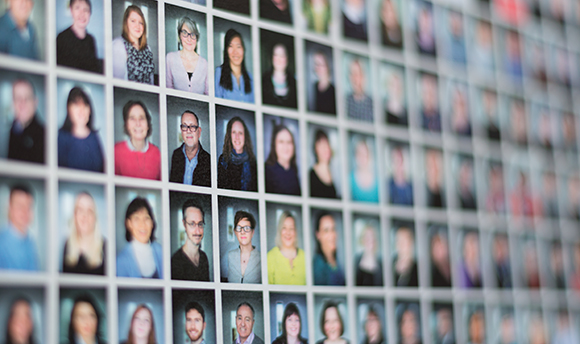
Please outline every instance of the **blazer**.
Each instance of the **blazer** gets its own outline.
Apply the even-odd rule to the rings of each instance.
[[[204,186],[211,186],[211,175],[210,154],[205,151],[199,142],[198,162],[196,168],[194,169],[192,181],[193,181],[193,185]],[[183,177],[185,172],[186,166],[185,156],[183,152],[183,143],[180,147],[174,150],[172,157],[171,169],[169,181],[177,183],[183,183]]]
[[[240,247],[231,250],[227,253],[228,273],[228,283],[261,283],[261,263],[260,252],[254,248],[251,253],[244,275],[242,275],[241,270],[240,251],[241,253]]]
[[[140,278],[142,277],[134,254],[133,245],[130,243],[125,246],[125,248],[117,255],[117,277],[131,277]],[[159,280],[163,278],[163,271],[162,248],[160,244],[156,242],[152,242],[151,245],[153,251],[156,268],[159,276]]]

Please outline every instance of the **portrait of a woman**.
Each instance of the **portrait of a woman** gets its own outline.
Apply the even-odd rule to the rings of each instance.
[[[145,198],[137,197],[128,205],[125,217],[125,237],[128,243],[124,248],[117,256],[117,277],[153,278],[163,279],[162,247],[159,243],[155,242],[155,235],[156,224],[152,208],[149,203]]]
[[[260,0],[260,16],[261,18],[273,20],[289,24],[292,24],[292,17],[291,13],[290,0]]]
[[[177,26],[178,42],[178,51],[167,53],[166,60],[166,87],[174,89],[208,95],[208,62],[197,53],[200,34],[196,22],[184,15],[179,21]]]
[[[296,80],[289,68],[289,59],[287,47],[281,43],[273,45],[271,57],[272,65],[271,69],[265,72],[262,77],[262,99],[264,104],[295,108],[297,107]]]
[[[237,211],[234,217],[234,231],[239,244],[238,248],[229,251],[227,254],[228,275],[227,280],[231,283],[261,283],[261,259],[259,250],[252,244],[252,239],[255,233],[256,221],[254,217],[251,213],[244,211]]]
[[[97,211],[94,199],[88,192],[81,192],[76,195],[73,215],[69,221],[70,234],[65,244],[63,252],[63,262],[62,271],[66,273],[75,273],[99,275],[104,275],[105,263],[106,258],[105,249],[105,241],[102,236],[101,232],[97,219]]]
[[[298,171],[296,161],[296,153],[294,136],[284,124],[279,124],[274,127],[272,135],[269,154],[265,164],[266,192],[271,193],[276,193],[292,195],[301,195],[300,183],[298,177]]]
[[[229,29],[226,33],[224,41],[223,63],[215,69],[215,96],[222,98],[250,103],[254,102],[253,82],[251,76],[246,68],[245,61],[245,46],[241,34],[233,29]]]
[[[276,240],[276,246],[269,251],[267,255],[268,269],[268,278],[269,284],[306,285],[305,255],[304,251],[298,247],[298,238],[296,218],[288,211],[284,211],[280,216],[278,222]]]
[[[73,22],[71,26],[58,34],[57,39],[57,64],[61,66],[65,66],[92,72],[101,73],[103,68],[97,56],[95,38],[87,32],[87,27],[89,23],[92,12],[92,5],[90,0],[71,0],[69,4],[70,11]]]
[[[161,180],[161,155],[158,147],[148,141],[152,132],[152,118],[144,102],[131,100],[124,105],[123,110],[124,132],[128,139],[115,145],[115,175],[157,180]]]
[[[305,18],[307,25],[308,30],[311,30],[317,33],[324,34],[328,34],[329,25],[331,21],[332,13],[330,4],[329,0],[304,0],[303,5],[303,14]]]
[[[357,201],[379,203],[378,182],[375,169],[374,157],[367,143],[363,138],[355,142],[354,153],[353,169],[350,176],[351,194],[352,200]]]
[[[102,146],[97,132],[93,127],[93,120],[94,116],[92,103],[88,95],[80,87],[74,86],[69,93],[67,101],[67,115],[64,123],[58,132],[58,166],[97,172],[104,172],[104,160]]]
[[[342,317],[338,308],[338,304],[333,301],[327,301],[322,308],[320,322],[320,328],[325,337],[315,343],[317,344],[349,344],[348,340],[342,337],[344,330],[344,324]]]
[[[156,337],[154,319],[151,309],[146,304],[139,304],[133,314],[131,320],[129,331],[127,336],[127,340],[122,342],[122,344],[157,344]]]
[[[275,339],[271,344],[306,344],[308,343],[307,339],[303,338],[301,335],[302,325],[302,321],[300,313],[298,307],[295,303],[291,302],[285,306],[282,321],[282,334]]]
[[[331,81],[330,63],[327,56],[323,51],[318,51],[313,54],[312,60],[313,59],[314,70],[317,80],[313,85],[314,105],[313,111],[331,114],[336,114],[336,107],[335,88]]]
[[[383,266],[378,254],[380,249],[380,238],[376,229],[369,220],[364,226],[358,237],[359,244],[363,249],[361,253],[356,258],[355,262],[356,276],[356,286],[383,286]]]
[[[83,294],[75,298],[71,313],[68,334],[69,344],[101,344],[105,343],[101,337],[101,315],[97,307],[96,302],[93,297],[87,294]]]
[[[247,191],[257,191],[257,165],[252,140],[248,129],[242,118],[236,116],[229,120],[226,130],[226,134],[224,140],[223,151],[218,160],[218,187],[223,188]]]
[[[345,279],[343,269],[338,263],[337,256],[337,244],[338,236],[335,219],[331,213],[324,211],[317,216],[315,224],[316,248],[316,252],[314,256],[313,263],[314,285],[330,285],[341,286],[345,285]]]
[[[333,178],[330,167],[330,162],[333,155],[332,149],[330,146],[329,139],[327,135],[322,129],[318,129],[315,134],[314,139],[314,150],[316,161],[309,173],[310,187],[310,197],[337,198],[337,193],[334,185]]]
[[[6,330],[4,342],[6,344],[32,344],[36,343],[34,336],[34,325],[32,307],[31,302],[28,298],[21,296],[12,301],[7,319]]]
[[[381,24],[382,44],[389,47],[402,49],[403,43],[403,35],[399,14],[395,0],[382,0],[381,4],[380,15]]]
[[[153,53],[147,43],[147,24],[143,13],[139,7],[135,5],[131,5],[126,8],[123,17],[123,24],[122,35],[113,40],[113,77],[142,83],[153,84],[155,67]]]

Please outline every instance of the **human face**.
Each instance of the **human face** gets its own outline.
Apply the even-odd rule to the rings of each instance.
[[[316,141],[315,146],[315,151],[318,162],[322,164],[327,164],[329,163],[332,156],[332,151],[329,143],[327,139],[323,137]]]
[[[362,239],[362,243],[365,250],[365,251],[369,251],[374,253],[376,249],[377,240],[376,239],[374,229],[371,227],[367,227],[364,232]]]
[[[195,51],[195,50],[197,43],[197,36],[189,29],[187,25],[183,24],[181,28],[180,33],[180,37],[181,43],[183,46],[184,50],[189,51]]]
[[[88,237],[94,233],[96,221],[95,206],[94,202],[92,198],[85,194],[82,194],[77,197],[77,200],[75,205],[74,216],[75,225],[77,233],[80,237]]]
[[[399,257],[404,257],[406,258],[412,256],[414,252],[414,241],[413,236],[408,229],[399,229],[396,234],[396,249]]]
[[[246,232],[243,230],[239,232],[235,231],[234,231],[237,238],[239,242],[240,246],[247,246],[251,245],[252,238],[254,234],[254,230],[253,228],[250,232]],[[237,226],[246,227],[244,226],[249,226],[252,224],[245,218],[244,218],[238,222]]]
[[[133,42],[137,42],[142,36],[145,29],[145,23],[142,17],[135,11],[131,11],[131,12],[127,18],[127,23],[128,33],[129,39]]]
[[[334,253],[336,250],[336,243],[337,235],[335,227],[335,222],[332,216],[328,215],[321,218],[319,226],[319,229],[316,233],[316,237],[320,244],[323,252]]]
[[[417,324],[415,316],[413,312],[408,310],[402,314],[400,326],[402,339],[408,340],[415,338],[416,333],[417,329]]]
[[[283,166],[289,165],[291,160],[294,155],[294,144],[292,136],[288,130],[284,129],[277,133],[275,140],[275,149],[278,163]]]
[[[10,13],[17,25],[21,27],[24,27],[28,21],[34,5],[34,2],[31,0],[9,0],[9,5]]]
[[[373,339],[377,339],[380,334],[381,328],[381,324],[379,319],[375,314],[371,313],[370,312],[367,316],[365,324],[365,330],[367,337],[369,340]]]
[[[363,94],[364,92],[364,75],[361,64],[360,63],[354,62],[350,64],[350,72],[349,76],[351,84],[352,89],[355,94]]]
[[[276,45],[273,51],[272,61],[274,70],[278,71],[282,71],[282,72],[286,70],[288,63],[288,58],[287,54],[286,49],[283,45]]]
[[[285,322],[286,332],[288,336],[292,337],[296,337],[300,334],[300,330],[301,324],[300,318],[297,314],[293,314],[288,317],[287,317]]]
[[[228,55],[230,62],[230,66],[239,68],[242,64],[244,59],[244,48],[241,41],[240,37],[236,37],[231,40],[227,49]]]
[[[324,323],[324,334],[326,335],[327,339],[331,341],[339,339],[341,335],[342,329],[338,311],[336,307],[330,307],[325,310]]]
[[[192,129],[185,131],[182,130],[182,135],[185,145],[190,148],[196,148],[199,143],[199,139],[202,131],[202,127],[198,127],[196,131],[192,131]],[[195,116],[189,113],[184,113],[181,119],[181,124],[190,126],[194,125],[198,126],[199,124],[197,121]]]
[[[145,244],[149,243],[151,236],[153,228],[153,221],[150,216],[146,208],[142,208],[132,214],[126,221],[126,225],[133,239],[141,243]]]
[[[192,309],[187,312],[186,317],[186,332],[191,341],[194,342],[200,339],[206,326],[206,324],[203,319],[200,313],[196,309]]]
[[[239,337],[242,343],[247,339],[253,330],[254,320],[253,314],[250,308],[246,305],[242,305],[237,311],[236,320],[236,326]]]
[[[242,123],[238,121],[237,121],[232,124],[231,133],[232,146],[236,153],[239,154],[243,153],[244,149],[245,141],[245,132],[244,127]]]
[[[15,303],[12,309],[12,314],[9,320],[8,327],[7,331],[8,331],[10,337],[14,343],[26,343],[31,335],[33,328],[32,312],[30,306],[26,301],[20,301]]]
[[[33,218],[33,205],[34,201],[32,196],[22,191],[14,191],[12,195],[9,200],[8,215],[9,220],[16,229],[23,233],[27,232],[29,224],[30,224]]]
[[[87,127],[90,117],[90,109],[89,105],[80,100],[77,101],[69,104],[67,110],[68,108],[68,113],[73,126],[74,127],[78,127],[82,128]]]
[[[152,320],[150,312],[146,308],[142,308],[134,315],[131,326],[133,337],[136,339],[147,339],[152,328]]]
[[[329,74],[328,66],[325,57],[321,54],[315,54],[314,57],[314,69],[316,76],[320,79],[322,78],[327,79]]]
[[[133,105],[129,110],[127,119],[126,124],[126,128],[130,138],[132,142],[142,142],[146,140],[149,129],[148,123],[145,111],[140,105]]]
[[[13,100],[14,114],[15,120],[22,124],[28,124],[32,119],[36,111],[38,102],[34,94],[32,87],[26,82],[17,82],[13,87]]]
[[[87,2],[83,0],[78,0],[80,1],[76,1],[70,9],[73,20],[73,26],[79,29],[84,31],[89,23],[91,14],[91,10]]]
[[[281,235],[281,239],[282,247],[289,249],[295,247],[296,237],[296,230],[295,221],[292,217],[288,217],[282,222]]]
[[[87,302],[80,302],[75,306],[71,321],[73,322],[73,328],[75,333],[83,338],[89,338],[93,339],[97,332],[97,327],[98,323],[97,316],[95,309]]]
[[[198,246],[200,245],[204,235],[204,230],[203,226],[198,226],[204,221],[202,213],[198,208],[192,207],[186,208],[185,217],[183,222],[188,240],[192,242],[194,245]]]
[[[359,167],[368,167],[370,163],[370,153],[368,147],[365,143],[361,142],[356,146],[355,154],[355,158],[356,162]]]

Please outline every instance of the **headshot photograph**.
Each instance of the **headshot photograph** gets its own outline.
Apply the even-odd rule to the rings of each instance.
[[[116,277],[150,278],[163,279],[163,262],[162,245],[163,235],[157,234],[155,230],[158,224],[163,223],[161,217],[161,196],[158,190],[117,187],[115,191],[115,202],[116,212],[115,216],[116,232]]]
[[[207,58],[208,52],[206,15],[201,13],[166,4],[165,7],[165,38],[166,64],[166,87],[182,91],[207,95],[209,94],[208,71],[209,70]]]
[[[175,183],[211,187],[211,174],[210,137],[209,108],[207,103],[175,97],[167,96],[167,130],[168,154],[171,158],[169,169],[169,181]],[[196,166],[192,163],[197,160]]]
[[[464,325],[460,327],[459,333],[465,342],[475,344],[482,344],[487,342],[486,329],[486,320],[483,305],[477,304],[464,304],[462,311],[462,321]]]
[[[448,79],[446,85],[446,94],[442,106],[445,113],[449,114],[449,118],[448,125],[451,132],[460,137],[470,137],[472,134],[472,125],[469,98],[469,92],[467,84],[454,80]]]
[[[128,344],[137,343],[163,343],[165,338],[164,331],[164,314],[163,295],[162,290],[150,289],[119,289],[118,292],[118,337],[120,342]]]
[[[388,147],[385,151],[386,155],[385,160],[387,163],[386,169],[388,178],[388,186],[389,202],[394,205],[413,206],[414,202],[413,187],[412,162],[410,156],[410,148],[409,144],[401,142],[391,141],[388,143]]]
[[[429,242],[430,268],[431,282],[431,286],[435,288],[451,288],[452,280],[451,260],[449,248],[450,246],[447,225],[432,224],[428,226]]]
[[[373,108],[372,90],[373,80],[371,70],[370,62],[368,58],[344,52],[342,60],[343,76],[344,92],[346,112],[347,118],[356,121],[372,123],[374,119]],[[353,0],[362,2],[365,0]]]
[[[578,146],[577,137],[577,131],[576,127],[578,122],[575,115],[569,112],[565,112],[556,117],[557,129],[556,133],[558,138],[560,139],[556,141],[561,148],[571,151],[576,151]]]
[[[297,108],[296,75],[294,45],[294,37],[285,35],[261,29],[260,32],[261,52],[262,88],[262,100],[263,104],[293,108]],[[263,1],[272,1],[270,0],[260,0]]]
[[[292,10],[293,0],[259,0],[259,12],[260,18],[270,20],[276,21],[292,25],[293,22],[292,17]]]
[[[433,303],[430,315],[430,329],[432,341],[433,343],[444,344],[452,344],[456,343],[456,339],[454,325],[453,305],[446,303]]]
[[[301,158],[298,144],[301,140],[299,129],[298,121],[293,119],[264,114],[263,120],[264,134],[265,180],[266,188],[265,192],[301,196],[301,187],[299,176]]]
[[[35,343],[40,342],[40,339],[46,337],[45,328],[45,323],[40,320],[45,318],[45,291],[41,288],[34,288],[19,286],[13,286],[0,288],[0,309],[3,309],[0,313],[0,333],[6,334],[3,337],[6,343]]]
[[[252,200],[223,197],[218,197],[219,211],[219,237],[221,262],[220,266],[221,270],[221,282],[238,283],[249,283],[258,284],[262,283],[262,271],[260,237],[260,232],[258,202]]]
[[[342,172],[340,166],[340,154],[333,154],[338,151],[339,143],[339,136],[336,128],[325,127],[317,124],[312,123],[308,125],[308,136],[311,149],[308,155],[310,167],[309,177],[310,197],[334,198],[341,198],[342,194],[342,187],[341,178]]]
[[[439,101],[438,80],[436,75],[421,72],[421,73],[416,74],[415,83],[416,90],[420,95],[419,112],[421,127],[426,131],[434,133],[440,133],[442,129],[440,112],[439,107]]]
[[[309,327],[306,295],[302,294],[270,293],[270,335],[273,344],[295,343],[300,344],[308,344],[308,333]]]
[[[437,49],[435,27],[435,16],[432,3],[421,0],[415,0],[409,4],[409,12],[410,18],[409,27],[412,29],[415,41],[416,51],[421,54],[426,56],[435,57],[437,56]]]
[[[488,339],[491,343],[503,344],[504,343],[512,343],[517,342],[516,324],[513,307],[510,305],[506,305],[502,307],[495,307],[491,312],[491,328],[500,329],[489,334]]]
[[[59,306],[60,310],[59,321],[59,343],[75,343],[89,342],[97,344],[104,344],[108,342],[107,313],[106,291],[103,289],[79,289],[61,288],[60,293]]]
[[[512,265],[510,261],[510,247],[507,233],[502,232],[498,232],[493,234],[490,245],[492,254],[491,257],[495,286],[498,288],[512,288],[513,285],[512,280]]]
[[[415,288],[419,286],[418,259],[416,240],[416,233],[414,227],[414,223],[400,220],[393,220],[391,226],[390,236],[391,260],[393,276],[393,285],[396,287],[413,287]]]
[[[493,79],[495,72],[494,45],[493,32],[491,22],[481,20],[469,19],[467,29],[468,34],[467,45],[469,52],[468,56],[469,60],[469,67],[474,70],[478,77],[482,78]]]
[[[501,103],[500,107],[502,121],[505,128],[509,128],[509,133],[507,133],[513,144],[516,144],[526,148],[528,142],[528,134],[529,116],[526,109],[526,105],[523,99],[511,97],[505,97]]]
[[[499,56],[498,67],[503,73],[506,79],[512,83],[517,84],[521,83],[523,75],[522,47],[521,45],[520,36],[516,31],[508,30],[500,30],[498,37],[500,37],[498,44],[500,52]]]
[[[450,11],[442,10],[438,12],[438,18],[437,34],[441,39],[441,45],[443,49],[442,55],[450,62],[463,67],[467,62],[466,41],[466,33],[464,27],[464,20],[463,15],[455,11]]]
[[[159,99],[157,94],[143,92],[120,88],[114,88],[115,137],[115,175],[156,180],[161,180],[161,156],[159,148],[160,142]]]
[[[322,113],[332,115],[336,115],[336,95],[335,86],[336,80],[334,75],[333,56],[332,48],[321,44],[309,41],[305,41],[305,54],[304,58],[305,66],[305,77],[307,88],[307,107],[308,111]]]
[[[28,178],[24,179],[4,176],[0,180],[0,202],[3,206],[0,209],[0,271],[5,270],[28,272],[45,271],[47,267],[46,265],[47,249],[46,245],[49,235],[44,225],[47,219],[46,189],[44,181]]]
[[[359,40],[366,42],[368,39],[368,33],[367,4],[366,0],[341,0],[342,24],[342,32],[344,37]]]
[[[311,228],[314,228],[314,237],[311,242],[312,255],[313,259],[312,268],[314,285],[341,286],[345,286],[345,247],[342,216],[341,212],[319,209],[311,209]]]
[[[524,40],[524,50],[525,54],[524,61],[527,66],[528,74],[535,79],[535,81],[544,89],[548,80],[547,60],[546,59],[545,48],[543,42],[537,39],[532,39],[527,36]],[[566,61],[564,61],[564,65],[562,69],[566,70]],[[547,48],[551,50],[553,48]]]
[[[465,155],[457,155],[453,157],[452,164],[455,178],[455,191],[457,196],[456,201],[456,207],[466,210],[477,210],[476,180],[475,177],[475,163],[473,157]]]
[[[418,344],[422,343],[421,319],[420,310],[420,305],[415,301],[400,300],[396,302],[395,314],[396,318],[396,337],[398,343]]]
[[[95,172],[105,172],[105,159],[104,155],[107,139],[106,134],[105,97],[103,85],[84,83],[63,79],[59,79],[57,83],[57,91],[58,124],[59,128],[57,145],[58,151],[58,166],[73,169]]]
[[[315,327],[315,337],[316,343],[323,344],[335,343],[346,344],[350,342],[352,328],[349,326],[348,317],[347,301],[345,296],[337,295],[330,296],[328,295],[315,295],[314,300],[314,318],[312,322]]]
[[[98,275],[105,276],[107,261],[107,210],[104,186],[98,184],[78,183],[59,181],[59,236],[60,240],[59,271],[67,273]]]
[[[402,7],[404,2],[400,0],[377,0],[375,4],[379,5],[377,9],[379,14],[380,24],[381,41],[382,45],[389,48],[398,49],[403,48],[404,42],[402,17]]]
[[[546,104],[532,103],[530,105],[530,121],[531,141],[535,144],[549,151],[554,147],[555,136],[553,134],[556,122],[552,118],[559,118],[559,112],[548,108]]]
[[[349,135],[349,158],[350,171],[349,180],[351,195],[351,199],[355,201],[373,203],[379,203],[379,185],[377,163],[377,157],[375,153],[375,141],[374,136],[372,136],[351,132]]]
[[[301,207],[291,205],[268,202],[266,212],[266,223],[268,230],[267,236],[268,248],[267,258],[268,278],[268,284],[299,285],[306,285],[306,258],[304,248]]]
[[[303,29],[313,32],[317,34],[327,35],[332,23],[332,9],[330,0],[302,0],[302,20],[304,25]]]
[[[532,186],[530,181],[529,166],[513,164],[508,170],[507,181],[508,179],[508,191],[509,207],[511,215],[516,218],[540,216],[540,200],[532,194]]]
[[[393,125],[408,126],[408,110],[406,85],[405,76],[405,71],[403,67],[397,65],[385,63],[381,63],[379,67],[379,88],[381,91],[381,108],[384,114],[385,122],[389,125]],[[386,0],[386,2],[394,1],[396,0]]]
[[[492,161],[491,160],[486,163],[485,170],[486,175],[485,186],[485,190],[487,190],[487,194],[485,196],[485,208],[487,212],[494,213],[500,215],[504,214],[507,208],[505,193],[504,171],[502,162]]]
[[[234,22],[229,21],[216,17],[214,20],[214,65],[216,66],[215,75],[215,96],[221,98],[249,103],[254,103],[254,96],[255,92],[253,80],[253,55],[251,30],[249,26]],[[247,0],[237,1],[234,4],[240,4]],[[213,5],[219,7],[219,2],[225,0],[220,0]]]
[[[352,228],[353,236],[352,240],[353,244],[355,276],[355,286],[384,286],[383,269],[383,243],[380,230],[380,220],[378,217],[354,213]]]
[[[263,299],[261,292],[238,291],[222,291],[223,341],[226,343],[241,343],[250,342],[253,344],[264,344],[265,332],[264,326]]]
[[[0,105],[3,110],[0,116],[0,143],[0,157],[18,161],[44,164],[46,153],[46,128],[45,81],[43,76],[0,69]]]
[[[257,147],[256,124],[254,112],[233,108],[216,105],[216,132],[218,163],[218,187],[235,190],[250,191],[258,191],[257,163]]]
[[[369,344],[382,344],[387,342],[386,314],[384,304],[384,299],[377,299],[357,298],[357,323],[358,343]]]
[[[41,1],[25,0],[9,0],[0,5],[0,53],[10,55],[14,57],[35,60],[45,60],[46,56],[46,22],[45,3]],[[20,32],[13,30],[17,28]]]
[[[187,290],[173,289],[172,294],[173,327],[172,325],[173,339],[173,343],[215,343],[217,334],[216,332],[215,305],[215,290]]]
[[[465,230],[458,233],[456,245],[459,255],[457,265],[457,273],[458,275],[455,280],[459,282],[459,287],[464,288],[481,288],[483,284],[482,267],[480,251],[480,238],[479,233],[475,230]]]
[[[212,4],[215,8],[233,12],[237,14],[250,15],[250,0],[245,0],[237,1],[233,2],[228,0],[217,0]]]
[[[423,176],[426,188],[425,189],[425,202],[428,207],[437,208],[446,208],[445,193],[445,178],[444,169],[443,152],[437,149],[426,147],[423,155],[423,168],[425,172]]]
[[[209,195],[171,191],[170,196],[171,253],[171,279],[176,280],[182,280],[210,282],[214,280],[212,214],[211,199]]]
[[[492,142],[498,142],[501,138],[501,127],[498,95],[494,90],[488,89],[479,89],[475,90],[475,96],[473,100],[474,118],[474,123],[476,120],[482,136]]]
[[[104,70],[105,41],[104,20],[104,4],[98,1],[84,0],[74,0],[70,1],[62,0],[58,0],[56,4],[56,31],[58,32],[56,43],[57,65],[102,74]]]

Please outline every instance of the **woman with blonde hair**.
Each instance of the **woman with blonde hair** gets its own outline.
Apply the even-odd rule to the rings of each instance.
[[[296,220],[290,211],[284,211],[281,215],[278,221],[276,240],[276,246],[269,251],[267,255],[268,269],[268,279],[270,284],[306,285],[305,254],[303,250],[298,247]]]
[[[69,222],[70,235],[65,244],[63,255],[63,265],[62,270],[66,273],[75,273],[99,275],[104,275],[105,259],[105,243],[98,225],[97,219],[96,206],[93,198],[88,192],[84,191],[77,194],[75,201],[74,212]]]

